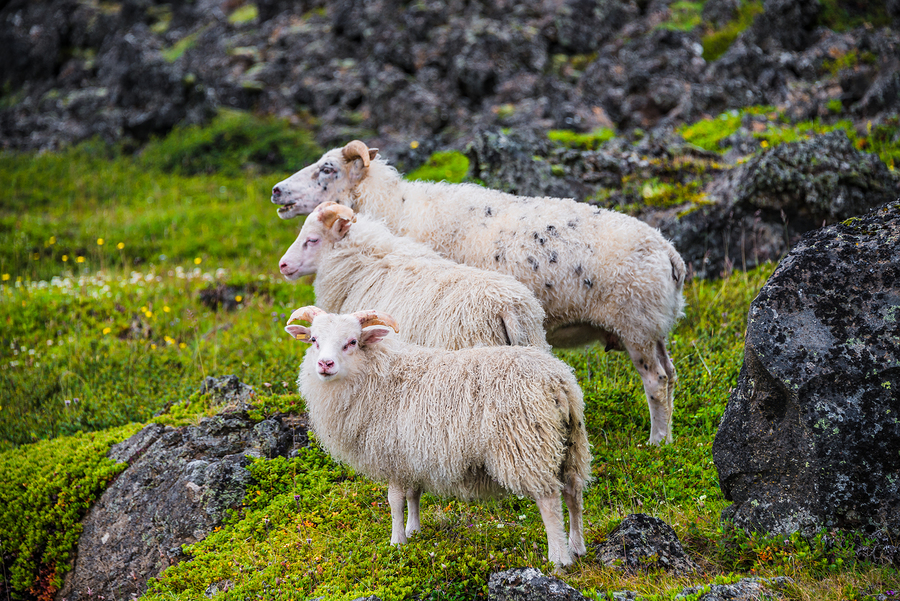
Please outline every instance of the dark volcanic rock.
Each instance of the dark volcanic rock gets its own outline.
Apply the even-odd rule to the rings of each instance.
[[[488,600],[495,601],[580,601],[588,599],[578,591],[555,577],[548,577],[538,570],[531,567],[513,569],[491,574],[488,585],[489,589]]]
[[[756,601],[763,599],[778,600],[786,597],[779,593],[787,586],[793,583],[793,579],[786,577],[777,577],[775,578],[747,578],[731,584],[712,584],[708,586],[709,590],[695,598],[699,601]],[[705,587],[700,586],[685,588],[675,599],[701,593]]]
[[[56,598],[73,600],[92,598],[122,599],[141,594],[148,579],[167,567],[184,559],[180,546],[201,540],[222,521],[229,509],[239,507],[252,480],[246,468],[252,456],[271,458],[289,453],[295,436],[305,441],[305,431],[295,432],[277,416],[254,424],[244,411],[203,419],[198,426],[174,428],[153,423],[110,450],[109,457],[131,464],[104,493],[85,518],[73,571],[69,572]],[[219,388],[227,393],[228,386]]]
[[[861,218],[812,232],[784,259],[750,308],[743,367],[715,438],[713,453],[723,493],[735,504],[726,511],[739,527],[775,533],[811,532],[824,527],[900,532],[900,420],[900,297],[900,202],[891,203]]]
[[[798,142],[783,144],[756,156],[714,181],[707,191],[714,204],[701,207],[678,220],[661,226],[661,230],[671,239],[697,277],[714,277],[735,267],[750,268],[762,262],[778,259],[795,244],[803,233],[826,224],[863,214],[875,207],[895,199],[900,193],[897,180],[877,155],[857,151],[843,131],[839,130]]]
[[[644,514],[632,514],[625,517],[620,524],[608,534],[606,540],[594,547],[598,561],[607,566],[621,569],[630,574],[652,570],[664,570],[678,576],[694,574],[699,568],[685,553],[677,536],[672,528],[660,519]]]

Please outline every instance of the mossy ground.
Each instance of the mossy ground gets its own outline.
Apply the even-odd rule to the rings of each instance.
[[[277,259],[294,238],[299,223],[280,222],[267,198],[270,185],[298,167],[264,176],[240,170],[234,175],[177,175],[108,149],[101,152],[82,147],[59,155],[0,155],[0,180],[9,197],[0,210],[0,386],[1,502],[15,514],[2,513],[2,590],[14,598],[46,598],[68,568],[81,517],[118,467],[103,459],[110,444],[150,420],[185,426],[214,410],[196,391],[205,375],[236,374],[259,394],[257,418],[278,411],[301,412],[303,402],[292,390],[303,347],[281,331],[287,313],[313,300],[311,282],[286,283],[277,272]],[[625,356],[594,347],[557,353],[574,368],[584,391],[595,482],[584,497],[588,544],[599,542],[623,515],[640,510],[670,522],[705,573],[689,580],[651,574],[628,577],[597,565],[590,551],[562,579],[600,600],[608,591],[631,589],[651,599],[670,599],[687,585],[733,580],[749,575],[788,575],[796,580],[791,599],[857,599],[900,587],[896,569],[854,562],[851,544],[828,540],[770,539],[731,531],[717,520],[724,505],[711,457],[711,441],[741,365],[746,309],[772,269],[771,265],[714,282],[691,281],[686,288],[687,312],[669,342],[680,380],[676,393],[675,444],[659,448],[646,446],[649,421],[639,378]],[[490,572],[528,564],[548,571],[542,525],[533,501],[515,498],[468,504],[426,494],[423,499],[423,531],[404,547],[391,548],[385,486],[335,463],[314,443],[294,458],[255,462],[251,468],[256,480],[243,505],[215,533],[186,550],[192,559],[169,569],[152,583],[146,599],[195,599],[216,584],[218,599],[351,598],[376,593],[383,599],[471,599],[485,596]],[[60,505],[77,493],[78,511],[61,513]],[[648,195],[667,193],[662,181],[649,183]],[[183,138],[161,142],[184,146]],[[23,478],[41,485],[23,488]]]

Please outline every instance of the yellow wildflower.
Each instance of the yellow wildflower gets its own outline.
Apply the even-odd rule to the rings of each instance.
[[[123,242],[119,242],[117,245],[117,248],[121,250],[122,249],[124,248],[124,244]]]
[[[104,239],[102,238],[98,238],[97,241],[97,245],[102,246],[104,243]]]
[[[202,261],[203,260],[199,257],[198,257],[194,259],[194,264],[199,265]]]
[[[105,335],[110,333],[111,332],[111,328],[109,327],[105,327],[103,330],[103,334]]]
[[[75,259],[77,263],[81,263],[85,262],[85,257],[83,256],[79,256]]]

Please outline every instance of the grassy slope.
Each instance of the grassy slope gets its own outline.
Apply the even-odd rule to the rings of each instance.
[[[0,488],[3,504],[18,502],[21,482],[40,476],[44,492],[29,501],[26,512],[54,512],[85,478],[101,489],[109,469],[100,459],[108,445],[128,431],[105,429],[147,419],[164,405],[188,398],[205,375],[236,374],[263,395],[264,411],[296,407],[300,399],[290,393],[302,347],[283,334],[284,313],[313,300],[310,283],[285,283],[277,273],[276,260],[293,239],[298,224],[279,221],[267,200],[268,188],[289,171],[232,176],[175,175],[139,161],[111,158],[93,148],[57,155],[0,157],[0,184],[9,194],[0,211],[0,373],[0,471],[12,485]],[[671,350],[679,372],[675,420],[676,444],[661,449],[644,446],[649,424],[641,383],[626,357],[593,348],[558,353],[574,368],[585,393],[595,481],[585,499],[588,543],[599,541],[625,513],[643,511],[671,523],[705,574],[686,581],[655,575],[628,578],[596,565],[589,553],[564,579],[599,598],[607,590],[630,589],[668,599],[685,586],[758,574],[787,574],[798,580],[791,598],[854,598],[900,587],[896,571],[852,563],[849,550],[796,539],[777,541],[730,532],[717,522],[724,505],[711,457],[711,441],[741,364],[746,310],[772,267],[714,282],[692,282],[687,286],[688,313],[672,335]],[[257,462],[252,469],[260,484],[226,525],[191,550],[194,560],[169,569],[153,586],[147,599],[198,598],[212,582],[231,590],[221,598],[352,598],[372,592],[387,600],[407,597],[466,598],[484,594],[487,575],[504,567],[534,565],[549,570],[543,555],[545,541],[538,512],[531,501],[514,498],[471,505],[425,495],[422,533],[403,549],[388,546],[390,522],[384,487],[335,464],[314,446],[295,459]],[[15,518],[0,524],[0,538],[17,543],[4,551],[4,581],[12,568],[17,590],[49,591],[62,575],[79,518],[88,505],[82,498],[79,512],[68,512],[60,526],[39,532]],[[214,310],[200,303],[200,291],[218,285],[232,308]],[[209,409],[198,400],[173,411],[183,424]],[[17,445],[55,436],[60,445]],[[102,429],[101,438],[64,435]],[[73,448],[70,458],[58,458],[59,448]]]

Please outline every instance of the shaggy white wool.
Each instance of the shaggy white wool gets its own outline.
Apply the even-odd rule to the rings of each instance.
[[[345,147],[328,151],[320,160],[273,187],[273,202],[283,205],[278,212],[282,218],[308,213],[322,201],[334,201],[383,220],[394,233],[415,238],[455,261],[513,276],[530,288],[544,308],[548,342],[555,346],[571,346],[597,340],[608,349],[626,349],[642,378],[651,416],[650,443],[672,441],[671,421],[677,375],[666,348],[667,336],[683,313],[685,266],[676,249],[655,229],[637,219],[569,199],[520,197],[470,184],[405,182],[396,170],[356,140]]]
[[[313,212],[302,227],[296,241],[280,260],[281,269],[291,280],[309,273],[317,273],[314,286],[317,305],[330,313],[347,313],[367,309],[376,309],[390,314],[405,326],[400,334],[404,340],[427,346],[454,349],[483,345],[531,345],[549,349],[543,328],[544,310],[528,288],[512,277],[456,263],[442,257],[429,247],[405,237],[396,236],[380,221],[364,215],[355,216],[355,221],[338,220],[332,228],[321,222],[324,207]],[[314,246],[309,240],[319,240]]]
[[[422,490],[468,499],[483,498],[505,493],[530,496],[541,505],[553,562],[560,566],[570,563],[561,519],[560,496],[565,496],[570,516],[570,543],[575,553],[584,553],[581,510],[581,491],[590,477],[590,451],[584,424],[582,394],[571,368],[545,351],[531,347],[484,347],[452,351],[409,344],[392,335],[371,341],[355,316],[322,314],[315,317],[310,327],[287,326],[293,335],[313,342],[302,361],[298,381],[316,437],[330,454],[373,479],[384,481],[402,498],[405,493],[418,516],[418,495]],[[396,514],[393,542],[406,542]]]

